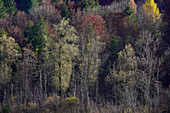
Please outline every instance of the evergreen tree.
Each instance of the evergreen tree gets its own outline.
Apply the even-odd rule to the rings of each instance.
[[[25,0],[23,1],[22,10],[24,10],[27,14],[29,10],[30,9],[34,6],[39,6],[39,0]]]
[[[91,8],[96,7],[94,6],[99,6],[99,4],[98,0],[83,0],[83,2],[81,8],[83,11],[84,7],[86,9],[90,7]]]
[[[6,12],[6,8],[5,8],[3,0],[0,0],[0,18],[5,18],[7,13]]]
[[[88,2],[88,0],[83,0],[83,2],[81,7],[83,10],[83,8],[87,9],[89,5]]]
[[[68,9],[68,6],[64,5],[60,13],[63,18],[65,17],[67,19],[71,17],[71,15]]]
[[[31,2],[30,6],[31,4],[30,8],[34,6],[39,6],[39,0],[32,0],[29,2]]]
[[[130,16],[135,12],[132,11],[130,6],[127,6],[124,10],[123,12],[127,15]]]
[[[31,43],[32,44],[32,48],[35,53],[36,51],[36,55],[40,55],[40,52],[42,52],[46,44],[46,40],[48,40],[49,36],[48,38],[49,34],[48,23],[45,21],[43,17],[42,17],[36,22],[35,23],[32,27],[31,23],[28,24],[25,31],[24,35],[29,38],[28,43]]]
[[[131,21],[134,21],[132,22],[137,23],[137,19],[135,13],[134,15],[134,11],[130,8],[132,7],[128,6],[123,10],[123,13],[127,15]]]
[[[17,9],[16,8],[16,4],[14,0],[4,0],[4,5],[6,8],[7,13],[10,15],[12,15],[16,13]]]
[[[3,35],[7,34],[5,30],[2,28],[0,28],[0,37],[5,36]]]

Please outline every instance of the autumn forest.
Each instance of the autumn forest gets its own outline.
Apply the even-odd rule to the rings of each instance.
[[[170,0],[0,0],[0,113],[170,113]]]

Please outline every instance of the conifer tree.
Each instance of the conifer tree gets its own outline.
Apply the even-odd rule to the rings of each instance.
[[[68,6],[64,5],[60,13],[63,18],[65,17],[67,19],[71,17],[71,15],[68,9]]]
[[[0,37],[1,37],[6,34],[6,31],[2,28],[0,28]]]
[[[31,0],[31,4],[30,8],[34,6],[38,6],[39,4],[39,0]]]
[[[4,0],[4,5],[6,8],[7,13],[10,15],[12,15],[16,13],[17,9],[16,8],[16,4],[14,0]]]
[[[2,0],[0,0],[0,18],[5,18],[7,13],[6,14],[6,9],[4,5],[4,1]]]
[[[29,38],[28,43],[31,43],[32,44],[32,48],[35,53],[36,51],[36,55],[40,55],[40,52],[42,52],[45,46],[47,38],[48,38],[49,32],[48,28],[48,24],[44,19],[42,16],[36,23],[35,21],[35,23],[32,27],[31,23],[28,24],[25,31],[24,35]]]
[[[98,0],[83,0],[82,7],[81,5],[82,10],[84,7],[86,9],[90,7],[91,8],[96,7],[94,6],[99,6],[99,4]]]
[[[25,0],[23,1],[22,10],[24,10],[27,14],[29,10],[30,9],[34,6],[39,6],[39,0]]]
[[[123,13],[127,15],[131,21],[134,21],[132,22],[137,23],[137,19],[135,13],[134,15],[134,11],[130,8],[132,7],[128,6],[124,9]]]

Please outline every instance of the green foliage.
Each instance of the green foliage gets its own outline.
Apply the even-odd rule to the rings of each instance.
[[[0,113],[10,113],[10,108],[8,104],[6,104],[2,106],[2,109]]]
[[[7,34],[5,30],[2,28],[0,30],[0,37],[3,37],[3,35]]]
[[[23,0],[23,4],[21,9],[23,10],[27,13],[30,11],[28,10],[35,6],[39,6],[39,0]]]
[[[131,6],[127,6],[124,10],[123,12],[128,16],[130,16],[135,12],[129,7]]]
[[[117,59],[117,55],[118,57],[117,53],[119,52],[118,43],[117,37],[118,38],[116,35],[113,35],[111,38],[111,40],[108,46],[109,48],[110,54],[111,52],[111,57],[115,59]]]
[[[39,0],[31,0],[31,4],[30,2],[31,5],[30,8],[35,6],[39,6]]]
[[[123,11],[123,13],[127,15],[132,22],[137,23],[137,19],[136,15],[135,15],[133,10],[132,10],[130,6],[127,6]]]
[[[4,1],[2,0],[0,0],[0,18],[5,18],[7,14],[6,11],[6,9],[4,5]]]
[[[40,55],[40,51],[41,53],[45,47],[46,43],[46,42],[48,39],[49,33],[48,24],[44,19],[42,16],[36,23],[35,21],[35,23],[32,27],[31,23],[28,23],[28,24],[25,31],[24,36],[28,38],[29,38],[28,43],[31,43],[32,44],[32,48],[34,52],[38,55]]]
[[[83,2],[81,8],[82,9],[86,8],[84,9],[86,9],[90,7],[91,8],[98,6],[99,6],[99,1],[97,0],[83,0]]]
[[[64,5],[60,13],[63,18],[65,17],[67,19],[71,17],[71,15],[68,9],[68,6]]]
[[[13,0],[4,0],[4,5],[6,8],[7,13],[10,15],[14,15],[15,14],[17,10],[15,1]]]

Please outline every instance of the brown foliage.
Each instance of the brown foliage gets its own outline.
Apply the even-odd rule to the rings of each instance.
[[[16,15],[16,16],[13,17],[13,23],[17,26],[23,29],[24,28],[26,27],[28,21],[27,14],[23,11],[18,11]]]
[[[121,12],[111,11],[107,14],[109,15],[105,15],[104,18],[105,19],[107,23],[106,22],[108,30],[110,33],[115,33],[116,35],[121,36],[125,33],[127,28],[128,28],[128,19],[125,14]]]
[[[58,2],[54,4],[55,8],[60,11],[61,11],[65,3],[63,2]]]
[[[136,35],[135,32],[133,32],[135,28],[134,25],[124,13],[111,10],[108,13],[103,16],[103,18],[104,18],[106,22],[107,30],[109,31],[110,35],[113,35],[113,33],[118,36],[123,37],[121,38],[125,38],[130,35]]]
[[[23,47],[25,46],[26,38],[24,38],[24,30],[27,24],[28,20],[26,13],[22,11],[18,11],[16,15],[7,19],[0,20],[0,27],[3,27],[4,28],[7,33],[8,31],[8,35],[14,38],[15,38],[15,41],[20,45],[18,46]]]
[[[68,5],[68,10],[69,10],[71,14],[73,14],[79,9],[81,9],[82,1],[82,0],[79,2],[75,3],[74,1],[68,0],[67,7]],[[61,11],[63,7],[65,4],[64,2],[58,2],[54,4],[55,8],[59,11]]]
[[[41,0],[41,4],[44,5],[50,5],[51,4],[51,0]]]
[[[15,26],[12,26],[8,28],[7,31],[9,35],[10,36],[14,37],[16,41],[19,45],[20,47],[24,47],[25,46],[26,38],[24,38],[23,30],[19,27]]]
[[[102,40],[104,39],[105,41],[109,39],[109,35],[107,34],[105,21],[101,16],[92,14],[89,15],[87,14],[83,11],[78,10],[77,13],[76,12],[73,16],[72,14],[72,21],[73,21],[72,23],[73,25],[79,33],[85,35],[83,36],[87,36],[90,31],[89,30],[91,24],[91,26],[94,30],[95,34],[98,39],[102,39]]]

